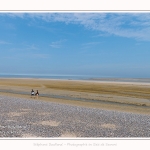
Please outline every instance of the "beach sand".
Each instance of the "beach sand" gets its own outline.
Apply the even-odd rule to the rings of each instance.
[[[72,105],[88,107],[93,108],[97,108],[109,110],[115,110],[119,111],[136,113],[141,114],[150,114],[150,82],[141,82],[129,80],[128,82],[117,81],[107,80],[109,81],[91,80],[71,80],[37,79],[4,79],[0,78],[0,95],[4,95],[31,99],[30,94],[31,90],[34,89],[34,91],[38,90],[40,94],[38,101],[47,101]]]

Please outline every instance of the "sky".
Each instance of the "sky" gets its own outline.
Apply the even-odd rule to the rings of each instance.
[[[150,13],[133,13],[123,12],[118,13],[96,12],[98,13],[90,12],[67,12],[53,13],[55,12],[47,13],[34,13],[0,13],[0,74],[31,74],[54,75],[86,75],[104,77],[115,77],[150,78]]]

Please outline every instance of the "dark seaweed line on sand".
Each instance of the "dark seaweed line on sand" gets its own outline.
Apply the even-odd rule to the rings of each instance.
[[[116,102],[101,100],[90,99],[82,98],[71,97],[67,96],[63,96],[48,94],[40,94],[40,97],[52,98],[61,99],[68,100],[79,101],[88,102],[97,103],[108,104],[115,105],[130,106],[141,107],[148,108],[149,110],[150,106],[148,106],[145,104],[141,105],[128,103],[128,104],[126,103]],[[0,89],[0,92],[9,93],[15,94],[26,95],[30,95],[30,93],[26,92],[16,91],[12,90],[8,90]]]

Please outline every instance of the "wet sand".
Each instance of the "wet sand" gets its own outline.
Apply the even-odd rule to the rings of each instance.
[[[126,81],[118,80],[116,81],[111,79],[111,80],[88,80],[65,80],[31,79],[0,79],[0,95],[10,96],[30,99],[30,93],[31,89],[39,90],[40,94],[38,101],[46,101],[66,104],[93,108],[97,108],[109,110],[116,110],[125,112],[129,112],[141,114],[150,114],[150,83],[148,79],[143,81],[137,80],[131,80]]]

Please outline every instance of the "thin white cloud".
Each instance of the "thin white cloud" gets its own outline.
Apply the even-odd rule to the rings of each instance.
[[[60,48],[64,45],[62,44],[67,40],[63,39],[65,40],[54,41],[56,42],[51,42],[51,44],[49,46],[53,48]]]
[[[34,52],[39,50],[38,46],[34,44],[33,44],[19,43],[21,44],[17,44],[17,47],[13,46],[9,49],[8,50],[15,53],[16,52],[23,52],[21,53],[32,52],[33,51]]]
[[[11,43],[4,41],[0,40],[0,45],[4,45],[11,44]]]
[[[29,50],[37,50],[38,49],[37,46],[36,47],[33,43],[32,45],[28,45],[26,49]]]
[[[84,46],[91,46],[100,44],[102,42],[91,42],[82,44]]]
[[[29,17],[33,19],[39,19],[48,22],[63,22],[67,24],[78,24],[83,26],[87,29],[91,30],[98,31],[100,35],[105,34],[114,35],[122,37],[132,38],[140,40],[146,40],[150,41],[150,13],[31,13],[25,14],[7,14],[11,17],[17,16],[15,17],[25,18]],[[51,45],[55,47],[55,42]]]
[[[24,19],[26,15],[26,13],[3,13],[5,14],[1,13],[0,15],[10,16],[10,17],[14,18],[18,17]]]
[[[83,43],[82,45],[82,49],[87,49],[100,44],[103,42],[89,42],[87,43]]]
[[[51,57],[47,54],[42,54],[38,53],[40,54],[33,54],[32,56],[35,58],[42,58],[43,59]]]

